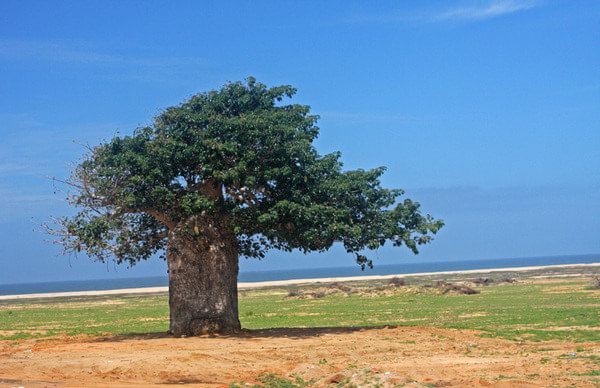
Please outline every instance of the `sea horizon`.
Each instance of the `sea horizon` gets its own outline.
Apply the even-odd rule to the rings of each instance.
[[[241,271],[238,278],[239,282],[255,282],[281,280],[325,278],[338,277],[403,274],[484,269],[570,264],[585,264],[600,262],[600,254],[593,254],[549,256],[523,257],[515,258],[455,260],[414,262],[380,265],[375,265],[373,269],[362,270],[357,266],[307,268],[255,271]],[[168,276],[158,276],[59,281],[45,282],[0,284],[0,295],[14,295],[38,293],[109,290],[114,289],[168,286]]]

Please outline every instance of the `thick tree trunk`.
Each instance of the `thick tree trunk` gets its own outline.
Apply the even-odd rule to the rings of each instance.
[[[210,223],[199,226],[200,221],[186,223],[170,231],[167,256],[169,276],[170,333],[176,336],[190,336],[211,333],[228,333],[240,330],[238,311],[237,279],[238,273],[238,249],[235,235],[218,223]]]

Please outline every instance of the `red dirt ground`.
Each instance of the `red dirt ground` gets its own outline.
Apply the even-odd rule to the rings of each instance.
[[[236,336],[173,338],[162,335],[118,337],[82,337],[16,341],[0,341],[0,385],[15,386],[147,386],[167,384],[189,384],[193,386],[227,386],[232,382],[255,382],[262,373],[271,373],[289,377],[296,374],[321,386],[350,381],[359,386],[367,386],[378,381],[384,386],[465,386],[522,387],[558,385],[597,386],[593,376],[584,375],[597,368],[590,358],[575,355],[575,345],[562,342],[522,343],[500,339],[482,338],[472,331],[411,327],[366,329],[337,328],[331,329],[276,329],[247,332]],[[596,343],[577,344],[579,353],[600,355],[600,345]]]

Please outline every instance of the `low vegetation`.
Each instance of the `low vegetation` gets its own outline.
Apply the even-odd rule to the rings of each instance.
[[[480,335],[499,337],[515,340],[530,340],[535,341],[555,339],[574,341],[600,341],[600,292],[590,285],[591,276],[557,278],[522,278],[515,282],[501,281],[500,277],[491,281],[482,282],[475,279],[450,279],[442,282],[435,278],[399,280],[364,283],[340,283],[290,288],[277,288],[242,291],[240,295],[240,318],[245,329],[257,329],[287,327],[412,326],[423,326],[478,330]],[[0,339],[16,340],[26,338],[65,335],[115,335],[165,332],[168,328],[168,306],[166,294],[120,296],[2,302],[0,306]]]

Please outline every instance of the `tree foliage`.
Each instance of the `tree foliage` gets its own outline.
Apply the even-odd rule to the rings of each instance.
[[[202,224],[217,219],[237,236],[240,255],[262,259],[268,249],[312,251],[324,251],[339,241],[363,268],[372,263],[360,252],[381,247],[388,241],[397,246],[405,245],[417,254],[418,245],[427,243],[442,226],[442,222],[420,212],[418,203],[402,198],[403,190],[381,188],[380,179],[386,168],[343,171],[339,153],[319,155],[312,143],[318,135],[317,118],[306,105],[284,104],[284,99],[293,97],[297,89],[287,85],[269,88],[249,77],[246,82],[228,83],[220,89],[196,95],[178,106],[168,108],[155,119],[152,125],[136,129],[131,136],[117,137],[92,149],[84,161],[78,165],[68,183],[76,190],[68,199],[80,209],[75,216],[61,219],[57,235],[67,251],[83,251],[103,261],[112,255],[119,262],[133,263],[164,251],[171,231],[181,225],[195,229],[189,232],[202,235]]]

